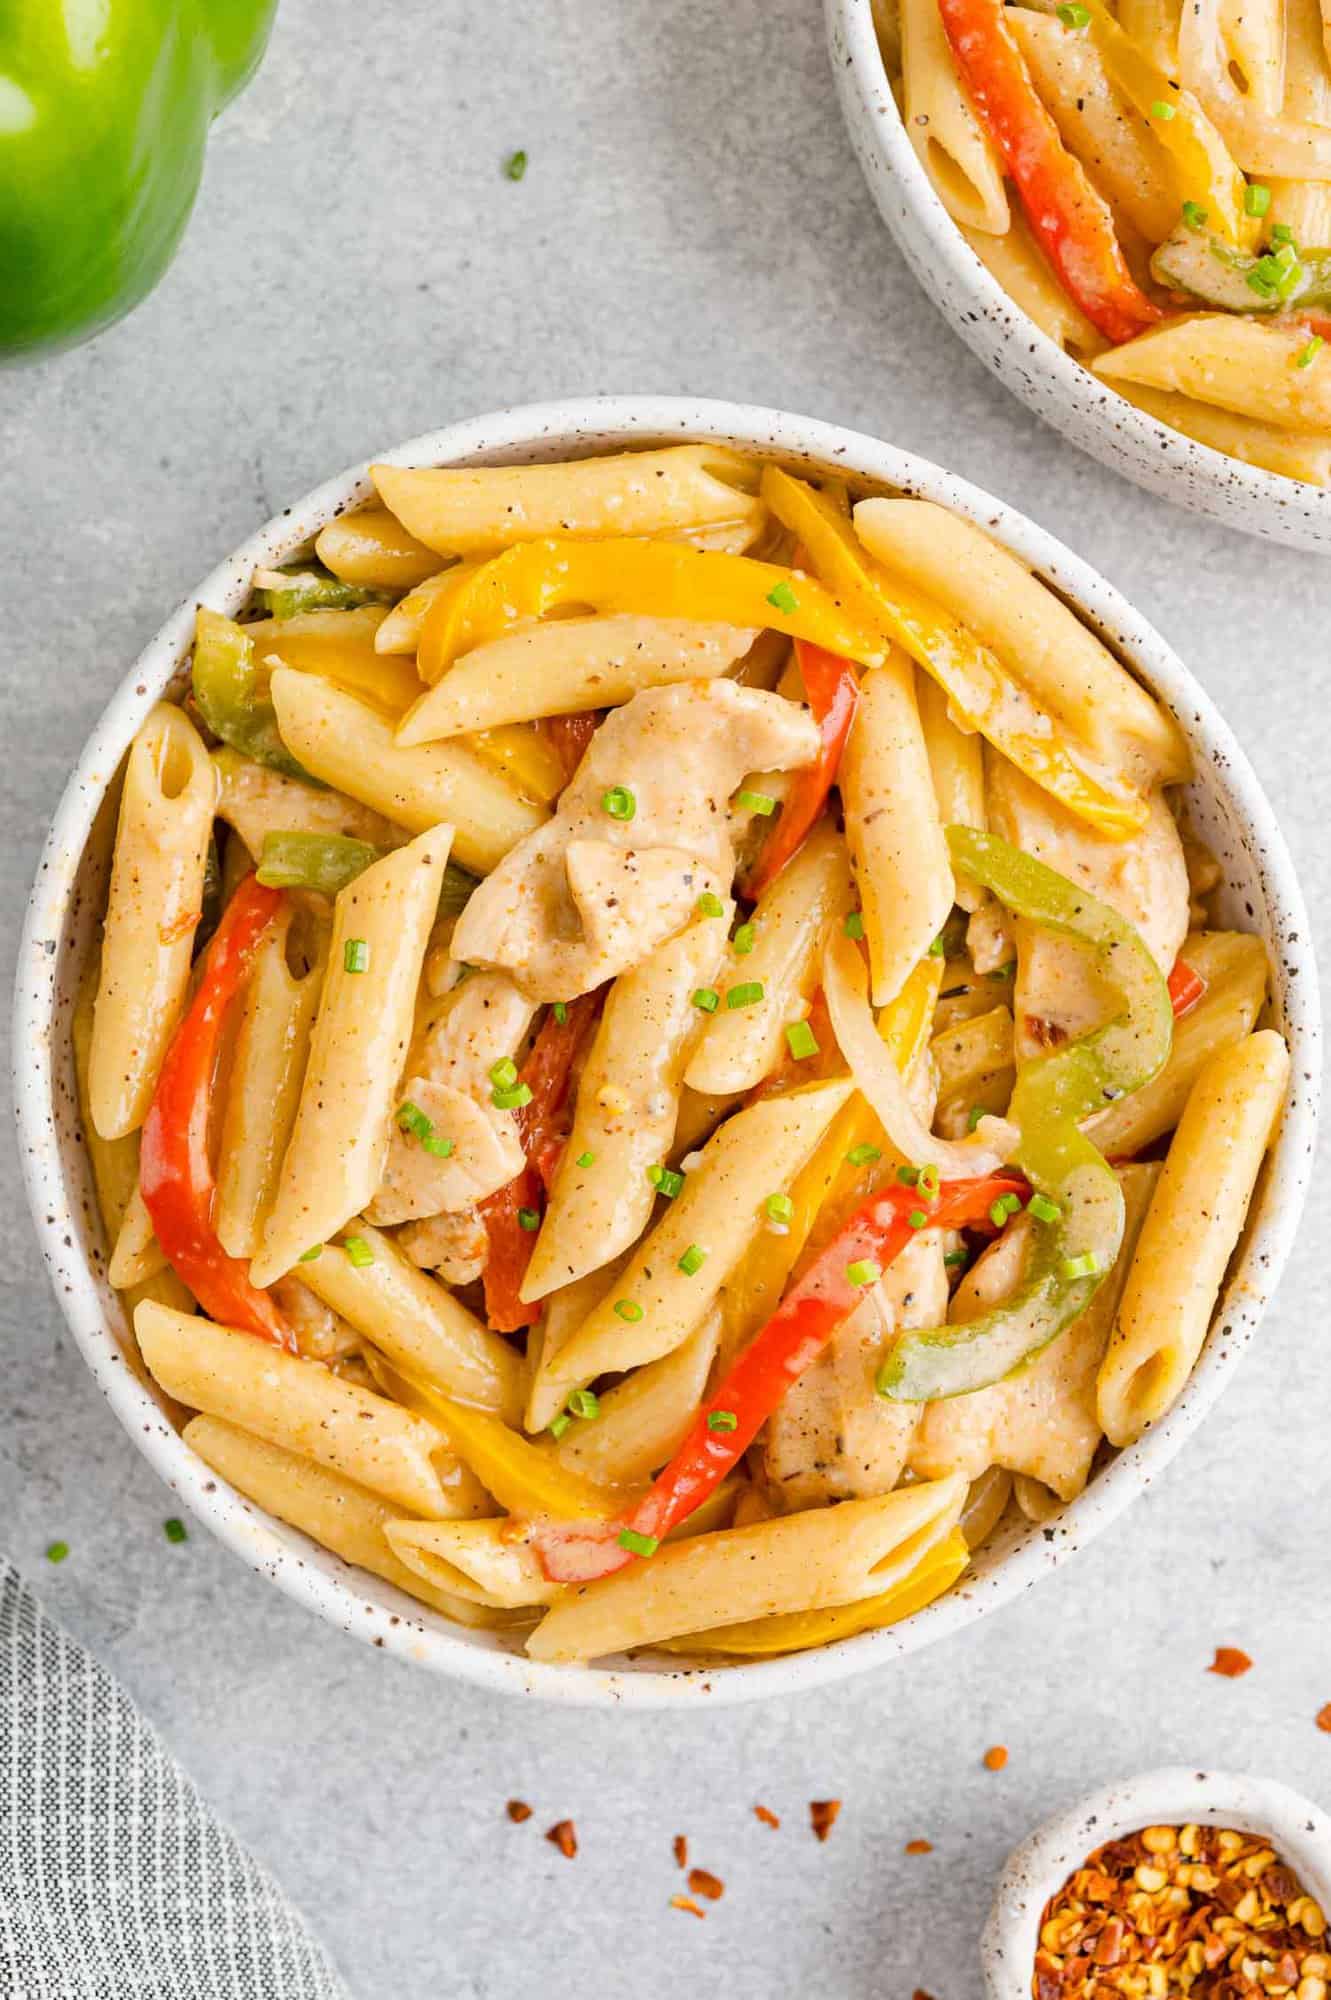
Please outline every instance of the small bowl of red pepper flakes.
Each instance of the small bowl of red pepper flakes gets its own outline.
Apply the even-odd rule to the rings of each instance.
[[[992,2000],[1330,2000],[1331,1977],[1331,1818],[1283,1785],[1243,1775],[1176,1769],[1122,1781],[1047,1823],[1017,1849],[1005,1868],[982,1948]]]

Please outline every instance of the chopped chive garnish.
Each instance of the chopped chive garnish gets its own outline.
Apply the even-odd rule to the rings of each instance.
[[[1061,1275],[1067,1280],[1076,1280],[1098,1273],[1100,1267],[1097,1255],[1093,1251],[1077,1256],[1063,1259],[1060,1266]]]
[[[510,155],[505,164],[504,170],[507,178],[513,181],[521,181],[525,175],[528,163],[528,156],[525,150],[519,149]]]
[[[1019,1197],[1014,1194],[1005,1194],[990,1204],[989,1217],[994,1226],[1002,1229],[1010,1216],[1020,1211],[1022,1205]]]
[[[1296,359],[1296,364],[1301,370],[1310,367],[1325,344],[1324,337],[1320,335],[1314,335],[1299,353]]]
[[[927,1165],[919,1170],[917,1185],[922,1196],[929,1201],[935,1201],[940,1193],[941,1179],[938,1167],[931,1165]]]
[[[1037,1220],[1050,1224],[1060,1218],[1061,1210],[1057,1204],[1041,1193],[1035,1193],[1028,1202],[1028,1212]]]
[[[615,1302],[614,1310],[619,1317],[629,1323],[638,1323],[644,1316],[644,1308],[638,1303],[628,1299],[620,1299]]]
[[[881,1275],[881,1267],[874,1259],[862,1259],[851,1262],[846,1268],[846,1278],[852,1286],[859,1288],[876,1282]]]
[[[924,1210],[915,1209],[910,1212],[907,1217],[908,1226],[913,1230],[923,1229],[926,1225],[928,1218]]]
[[[1150,113],[1153,118],[1167,122],[1173,119],[1176,115],[1176,106],[1158,99],[1151,103]]]
[[[861,1166],[876,1161],[882,1157],[881,1149],[869,1143],[865,1143],[856,1146],[845,1156],[848,1163],[854,1166]]]
[[[726,995],[726,1005],[728,1009],[735,1010],[759,1003],[764,997],[764,987],[761,981],[753,981],[739,984],[729,989]]]
[[[616,820],[627,822],[634,818],[636,813],[636,800],[633,792],[623,786],[616,786],[609,789],[602,795],[601,805],[606,814]]]
[[[53,1564],[58,1564],[64,1561],[70,1553],[69,1544],[62,1540],[56,1540],[49,1544],[45,1551],[46,1560]]]
[[[769,816],[775,812],[778,801],[773,796],[745,789],[737,794],[736,803],[740,808],[761,816]]]
[[[736,955],[748,955],[753,951],[756,940],[756,927],[751,921],[738,926],[732,939],[732,948]]]
[[[551,1435],[557,1440],[568,1430],[572,1421],[571,1417],[565,1412],[561,1412],[551,1421],[548,1427]]]
[[[707,1427],[710,1432],[734,1432],[738,1426],[737,1414],[731,1410],[717,1409],[709,1412],[707,1418]]]
[[[531,1101],[532,1093],[530,1086],[520,1081],[510,1088],[495,1088],[492,1093],[492,1101],[497,1108],[508,1110],[514,1110],[522,1107]]]
[[[497,1088],[509,1089],[518,1081],[518,1071],[516,1063],[510,1058],[502,1058],[493,1063],[488,1072],[489,1081]]]
[[[649,1182],[659,1193],[668,1199],[675,1199],[683,1189],[685,1182],[685,1175],[662,1165],[653,1165],[647,1169]]]
[[[943,1261],[946,1268],[955,1268],[965,1265],[968,1261],[968,1253],[963,1248],[945,1253]]]
[[[706,1253],[698,1244],[691,1244],[678,1260],[678,1268],[687,1275],[695,1275],[705,1261]]]
[[[623,1528],[617,1536],[618,1545],[631,1553],[643,1557],[650,1557],[656,1553],[659,1543],[657,1538],[643,1534],[629,1528]]]
[[[323,1246],[322,1244],[318,1244],[300,1255],[299,1262],[311,1262],[317,1259],[321,1255]]]
[[[560,1025],[566,1025],[568,1018],[568,1010],[566,1004],[561,1001],[555,1001],[552,1009],[555,1021]]]
[[[967,1122],[967,1131],[972,1134],[977,1130],[978,1125],[987,1114],[985,1108],[981,1105],[977,1104],[972,1106],[969,1112]]]
[[[927,956],[935,957],[944,957],[946,949],[943,935],[941,933],[929,944]]]
[[[423,1136],[420,1142],[423,1151],[434,1157],[442,1159],[450,1157],[454,1150],[454,1142],[450,1139],[441,1137],[432,1132]]]
[[[433,1128],[431,1120],[420,1108],[410,1101],[404,1101],[399,1107],[396,1114],[396,1121],[400,1129],[422,1139],[429,1135]]]
[[[847,914],[843,923],[844,934],[849,938],[856,941],[862,940],[864,936],[864,927],[862,910],[854,910]]]
[[[571,1415],[582,1420],[591,1421],[597,1419],[600,1413],[599,1399],[591,1388],[579,1388],[572,1391],[568,1397],[566,1407]]]
[[[539,1228],[541,1219],[538,1210],[526,1207],[520,1207],[517,1212],[517,1218],[520,1228],[528,1232],[536,1232]]]
[[[373,1264],[375,1260],[373,1250],[363,1237],[355,1235],[344,1238],[342,1246],[348,1260],[354,1268],[365,1268]]]
[[[591,1167],[595,1162],[596,1155],[588,1149],[578,1156],[575,1163],[579,1168],[586,1169]]]
[[[764,1209],[769,1220],[780,1223],[787,1224],[792,1220],[794,1212],[793,1202],[786,1194],[774,1193],[765,1198]]]
[[[1182,217],[1187,226],[1194,229],[1201,229],[1208,221],[1209,211],[1195,201],[1187,200],[1182,205]]]
[[[919,1184],[920,1170],[912,1165],[903,1165],[897,1169],[896,1177],[899,1183],[905,1186],[915,1187]]]
[[[709,987],[703,987],[694,991],[691,997],[693,1006],[708,1014],[716,1013],[719,1004],[720,996],[716,989]]]
[[[170,1517],[164,1521],[163,1526],[164,1535],[168,1541],[174,1544],[182,1543],[188,1539],[188,1534],[185,1524],[177,1517]]]
[[[725,915],[725,908],[721,899],[713,891],[705,891],[698,897],[696,907],[699,915],[706,918],[719,918]]]
[[[813,1031],[806,1020],[787,1024],[784,1031],[787,1044],[791,1057],[795,1060],[805,1060],[819,1054],[819,1045]]]
[[[1272,242],[1279,246],[1294,246],[1295,239],[1291,226],[1284,223],[1277,223],[1271,226],[1270,235]]]
[[[1068,30],[1081,30],[1088,26],[1091,18],[1089,10],[1077,0],[1069,0],[1069,4],[1061,4],[1056,9],[1057,17]]]
[[[776,609],[786,615],[792,615],[798,608],[798,600],[789,582],[783,579],[768,593],[766,601]]]
[[[1251,183],[1245,188],[1244,201],[1245,213],[1251,217],[1263,217],[1268,212],[1272,198],[1270,187],[1259,183]]]
[[[343,959],[344,971],[349,974],[362,974],[368,969],[370,956],[369,945],[366,940],[357,938],[345,940]]]

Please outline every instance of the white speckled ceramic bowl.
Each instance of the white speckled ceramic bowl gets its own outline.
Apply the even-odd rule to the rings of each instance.
[[[1331,552],[1331,492],[1250,466],[1181,435],[1129,403],[1042,332],[982,264],[952,221],[910,144],[884,67],[869,0],[825,0],[826,25],[835,78],[850,136],[875,201],[916,277],[958,334],[999,379],[1037,414],[1102,463],[1160,496],[1233,527],[1303,550]]]
[[[1205,1824],[1252,1832],[1268,1841],[1325,1911],[1331,1911],[1331,1819],[1311,1802],[1284,1785],[1259,1777],[1178,1767],[1154,1771],[1114,1783],[1047,1821],[1014,1851],[1003,1870],[980,1950],[990,2000],[1030,2000],[1033,1965],[1041,1917],[1046,1903],[1089,1852],[1104,1843],[1151,1825]]]
[[[16,990],[15,1081],[21,1151],[34,1220],[57,1294],[77,1344],[131,1438],[186,1505],[248,1563],[336,1626],[430,1669],[502,1689],[581,1703],[655,1707],[787,1693],[877,1666],[964,1626],[1038,1580],[1121,1512],[1167,1462],[1217,1398],[1257,1326],[1294,1238],[1311,1162],[1319,1071],[1317,981],[1301,897],[1275,818],[1241,750],[1199,686],[1161,638],[1093,570],[1033,523],[943,470],[864,435],[763,408],[664,398],[606,398],[500,412],[417,439],[381,456],[405,464],[465,464],[547,459],[692,438],[834,470],[869,485],[923,495],[977,522],[1035,568],[1086,619],[1178,717],[1197,754],[1190,810],[1224,868],[1230,920],[1266,938],[1274,967],[1274,1017],[1291,1042],[1295,1087],[1216,1321],[1197,1369],[1177,1405],[1136,1447],[1117,1456],[1050,1526],[1010,1525],[983,1550],[960,1587],[903,1625],[790,1658],[723,1669],[636,1658],[593,1670],[532,1663],[497,1636],[453,1627],[365,1573],[353,1570],[241,1498],[192,1455],[125,1357],[123,1315],[104,1278],[104,1256],[76,1109],[69,1026],[78,976],[101,910],[106,863],[93,827],[128,743],[154,700],[181,685],[198,602],[232,614],[246,601],[254,566],[287,561],[331,518],[370,493],[364,465],[337,476],[268,524],[206,579],[166,623],[125,678],[84,751],[56,814],[26,917]]]

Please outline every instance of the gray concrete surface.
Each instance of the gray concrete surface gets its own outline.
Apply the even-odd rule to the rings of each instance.
[[[1119,483],[1036,425],[958,346],[906,273],[868,200],[836,112],[815,0],[448,0],[286,0],[263,76],[217,134],[185,252],[153,300],[92,347],[0,381],[1,819],[5,975],[33,861],[72,758],[113,685],[169,607],[262,516],[379,444],[468,413],[565,391],[689,391],[762,401],[849,422],[924,451],[1002,493],[1092,557],[1182,649],[1235,725],[1278,803],[1310,896],[1325,908],[1331,795],[1324,720],[1331,571],[1207,526]],[[61,1331],[6,1154],[0,1534],[64,1618],[114,1665],[220,1810],[278,1872],[327,1939],[357,1997],[512,1996],[554,1987],[596,2000],[706,1983],[739,1999],[975,1997],[976,1940],[999,1859],[1036,1818],[1107,1777],[1172,1759],[1262,1769],[1331,1802],[1331,1741],[1312,1721],[1331,1694],[1328,1426],[1331,1386],[1319,1200],[1261,1339],[1223,1406],[1148,1499],[1052,1582],[962,1638],[864,1682],[768,1708],[637,1719],[506,1704],[362,1652],[277,1596],[198,1531],[179,1548],[162,1538],[169,1499],[108,1414]],[[682,1831],[728,1889],[703,1925],[672,1910],[671,1836]],[[1216,1643],[1246,1646],[1256,1668],[1233,1684],[1204,1672]],[[812,1841],[806,1802],[839,1794],[846,1806],[828,1845]],[[576,1819],[582,1850],[569,1864],[540,1835],[563,1815]],[[502,160],[519,145],[531,156],[521,185],[503,178]],[[57,1572],[40,1555],[57,1533],[73,1552]],[[512,1794],[536,1807],[525,1828],[503,1818]],[[751,1818],[759,1799],[784,1816],[779,1834]],[[1000,1776],[980,1762],[995,1741],[1012,1753]]]

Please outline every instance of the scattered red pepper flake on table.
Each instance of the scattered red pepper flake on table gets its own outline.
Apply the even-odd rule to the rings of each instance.
[[[690,1890],[710,1901],[719,1901],[724,1894],[724,1885],[720,1878],[706,1870],[695,1867],[689,1872],[688,1883]]]
[[[811,1801],[809,1810],[813,1832],[821,1843],[827,1840],[841,1810],[842,1801],[839,1799]]]
[[[753,1807],[754,1816],[763,1824],[773,1829],[779,1829],[781,1824],[779,1816],[765,1805],[758,1804]]]
[[[686,1868],[688,1864],[688,1843],[685,1835],[675,1835],[672,1845],[674,1859],[678,1867],[682,1869]]]
[[[934,1997],[926,1991],[928,1990],[916,1988],[912,1995],[912,2000],[934,2000]]]
[[[1007,1765],[1009,1753],[1005,1745],[995,1745],[988,1749],[984,1755],[983,1762],[986,1768],[995,1772],[1003,1769]]]
[[[533,1808],[524,1801],[517,1799],[510,1799],[506,1806],[506,1811],[510,1820],[515,1823],[522,1823],[531,1817]]]
[[[919,1838],[908,1841],[905,1845],[904,1852],[909,1855],[923,1855],[933,1851],[933,1843],[926,1839]]]
[[[1251,1658],[1241,1649],[1228,1646],[1216,1647],[1214,1661],[1206,1671],[1227,1678],[1238,1678],[1250,1670],[1253,1664]]]
[[[687,1912],[700,1919],[705,1919],[705,1911],[690,1897],[682,1895],[675,1895],[670,1898],[670,1907]]]
[[[1331,1701],[1320,1710],[1315,1718],[1315,1726],[1322,1731],[1331,1733]]]
[[[564,1857],[572,1860],[579,1851],[574,1823],[567,1819],[556,1823],[546,1833],[546,1839],[556,1846]]]

